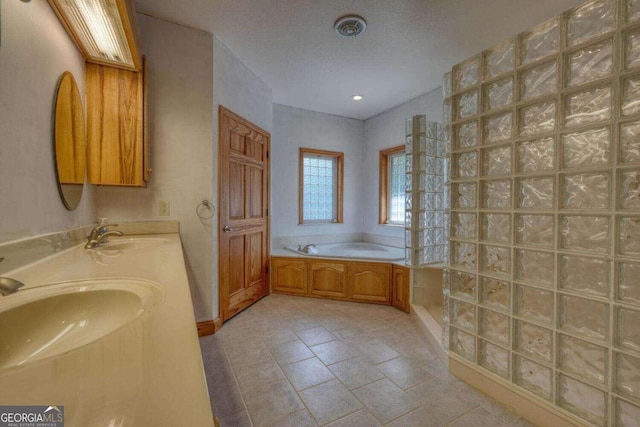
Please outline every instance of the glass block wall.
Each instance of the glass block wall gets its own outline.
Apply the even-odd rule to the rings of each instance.
[[[439,123],[427,121],[425,115],[420,115],[406,121],[406,143],[405,152],[406,170],[405,227],[406,265],[419,266],[443,261],[447,238],[446,215],[445,210],[444,178],[446,174],[447,163],[445,159],[447,150],[444,144],[442,127]]]
[[[450,140],[451,169],[448,182],[451,195],[450,253],[444,275],[444,292],[449,308],[449,347],[452,357],[464,359],[587,422],[601,426],[638,426],[640,422],[640,0],[597,0],[586,3],[455,66],[444,78],[445,139]]]

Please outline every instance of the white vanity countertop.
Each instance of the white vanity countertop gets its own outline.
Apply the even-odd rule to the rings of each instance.
[[[138,318],[98,340],[65,353],[0,371],[0,405],[64,405],[65,426],[91,427],[96,426],[112,427],[211,426],[213,421],[206,384],[187,277],[179,233],[138,236],[141,243],[146,239],[165,239],[139,248],[86,250],[80,245],[3,275],[23,282],[26,288],[71,280],[105,278],[133,278],[156,282],[164,289],[164,297],[149,314]],[[0,351],[2,351],[2,339],[0,335]]]

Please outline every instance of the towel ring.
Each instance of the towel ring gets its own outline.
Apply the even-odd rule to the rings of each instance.
[[[208,220],[212,218],[215,214],[215,208],[212,203],[205,199],[201,201],[201,202],[196,208],[196,213],[199,218],[203,220]],[[201,215],[200,211],[202,206],[203,206],[211,211],[211,215],[207,216],[205,216]]]

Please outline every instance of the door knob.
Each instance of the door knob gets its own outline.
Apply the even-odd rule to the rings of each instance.
[[[223,232],[228,233],[234,230],[232,228],[231,229],[228,225],[223,228]]]

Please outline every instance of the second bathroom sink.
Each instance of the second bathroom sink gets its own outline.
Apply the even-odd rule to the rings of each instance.
[[[162,300],[163,292],[162,286],[153,282],[134,279],[108,278],[65,282],[22,290],[14,294],[0,298],[0,371],[66,352],[97,340],[146,314]]]

